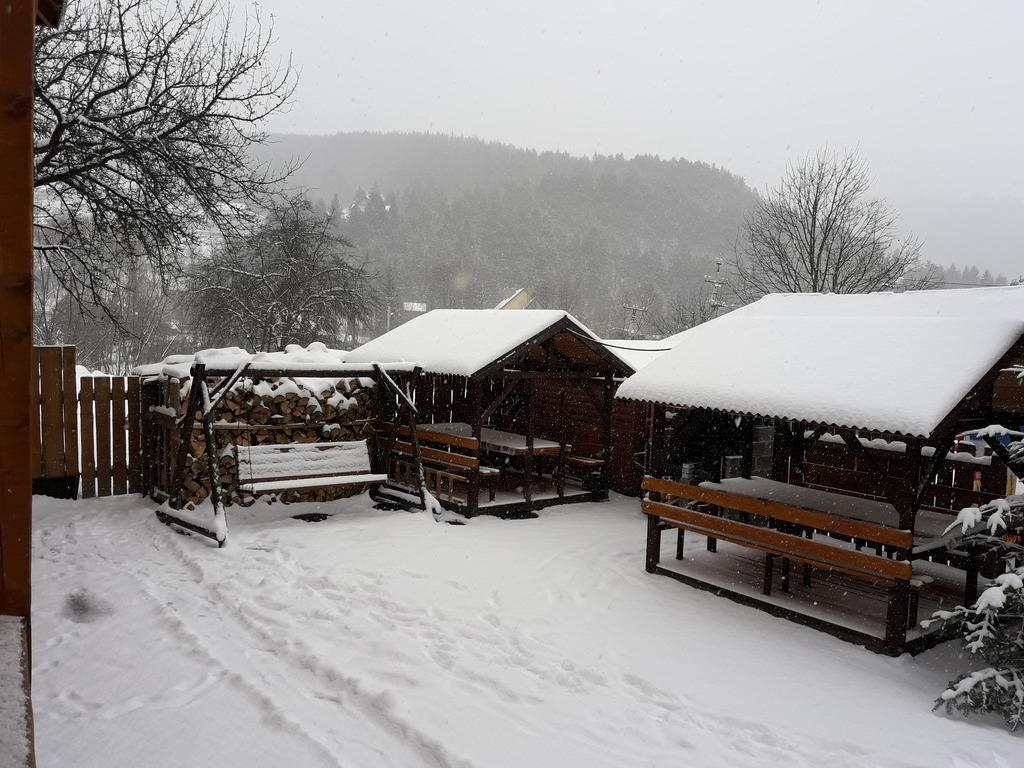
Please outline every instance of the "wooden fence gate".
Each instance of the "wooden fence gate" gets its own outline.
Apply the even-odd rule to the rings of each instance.
[[[74,346],[36,346],[32,353],[32,379],[34,384],[30,414],[32,440],[31,455],[33,475],[33,493],[69,498],[76,498],[79,473],[79,449],[75,353]]]
[[[34,390],[35,404],[31,411],[32,431],[33,492],[65,498],[76,498],[81,481],[81,496],[87,498],[141,492],[141,421],[140,378],[133,376],[77,376],[74,346],[34,347],[33,356],[36,386]]]

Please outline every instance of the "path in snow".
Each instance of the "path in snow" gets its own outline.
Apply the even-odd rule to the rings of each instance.
[[[633,500],[552,509],[536,521],[475,520],[463,528],[436,524],[426,516],[367,510],[365,498],[346,502],[342,515],[311,525],[285,518],[314,505],[258,507],[233,515],[231,545],[219,551],[157,525],[145,503],[125,498],[100,502],[38,502],[36,523],[35,698],[40,765],[206,765],[215,754],[219,765],[457,766],[528,765],[637,766],[669,761],[699,766],[995,766],[1024,750],[1024,743],[987,725],[970,725],[929,713],[931,698],[961,663],[948,648],[915,658],[887,659],[643,572],[643,525]]]

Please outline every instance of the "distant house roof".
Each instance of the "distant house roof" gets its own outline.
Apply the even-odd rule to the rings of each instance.
[[[604,347],[593,333],[568,313],[560,310],[463,310],[437,309],[418,316],[348,353],[345,359],[349,363],[392,362],[416,362],[427,372],[470,377],[483,372],[506,358],[514,359],[532,343],[539,343],[560,333],[567,348],[574,348],[605,367],[623,373],[630,373],[634,370],[619,356]]]
[[[971,390],[1024,337],[1024,286],[848,295],[828,294],[775,294],[677,335],[673,347],[624,382],[616,394],[620,398],[793,419],[813,423],[896,432],[910,436],[929,436]]]

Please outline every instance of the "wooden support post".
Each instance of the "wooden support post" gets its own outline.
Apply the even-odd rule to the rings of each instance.
[[[911,589],[909,596],[908,614],[907,625],[908,630],[912,629],[918,624],[920,589]]]
[[[482,434],[482,380],[475,379],[470,381],[470,421],[473,438],[478,442],[472,453],[477,460],[477,466],[469,473],[467,495],[467,516],[471,517],[477,514],[479,507],[480,479],[480,463],[481,453],[480,442]]]
[[[712,416],[711,453],[711,462],[707,468],[707,479],[713,482],[720,482],[722,474],[723,447],[722,431],[725,426],[727,416],[714,412]],[[717,552],[717,539],[709,536],[706,543],[707,551],[713,553]]]
[[[212,424],[215,415],[212,409],[208,412],[204,412],[203,420],[203,426],[206,442],[206,451],[211,498],[215,517],[222,517],[223,524],[222,533],[215,538],[219,547],[223,547],[226,542],[227,525],[226,514],[221,496],[219,472],[219,453]],[[193,389],[200,385],[204,391],[204,402],[210,402],[205,374],[201,379],[193,382]],[[216,531],[216,526],[210,530]]]
[[[610,486],[610,475],[612,464],[612,421],[615,387],[613,374],[610,372],[605,374],[604,387],[604,404],[602,424],[603,435],[604,463],[601,468],[601,490],[607,491]]]
[[[645,568],[648,573],[653,573],[660,562],[660,557],[662,526],[660,518],[654,515],[647,515],[647,528],[646,557]]]
[[[790,433],[785,423],[776,420],[774,426],[774,432],[772,462],[772,479],[780,482],[789,483]]]
[[[739,469],[741,477],[749,479],[752,475],[753,463],[753,455],[754,427],[753,418],[749,416],[743,416],[741,423],[741,437],[742,443],[741,456],[741,460]]]
[[[30,412],[33,401],[30,395],[34,381],[30,374],[32,354],[32,267],[33,263],[32,220],[33,188],[33,46],[35,3],[28,0],[8,0],[3,7],[0,23],[0,180],[0,498],[0,614],[28,617],[30,613],[31,513],[31,467]]]
[[[666,406],[656,403],[651,405],[649,448],[648,452],[649,474],[654,477],[663,477],[665,472],[666,454],[667,447],[665,443]]]
[[[526,442],[526,454],[524,462],[525,483],[524,488],[524,497],[527,504],[532,504],[533,459],[534,443],[534,433],[536,402],[536,392],[535,379],[528,379]]]
[[[682,528],[678,528],[677,531],[676,554],[676,560],[684,560],[684,550],[685,530]]]
[[[782,558],[781,581],[781,591],[787,594],[790,590],[790,558]]]
[[[978,595],[979,558],[977,552],[971,551],[968,555],[965,572],[965,583],[964,602],[965,606],[971,606],[977,601]]]
[[[789,478],[788,482],[793,485],[802,486],[805,484],[803,463],[804,463],[804,442],[802,433],[798,425],[794,423],[790,423],[788,427],[789,435],[788,445],[789,453]]]
[[[199,381],[205,382],[205,363],[195,363],[192,368],[189,396],[185,413],[178,427],[178,449],[175,457],[174,468],[172,475],[172,486],[170,490],[170,504],[173,509],[182,509],[182,494],[186,461],[191,445],[192,430],[194,425],[195,413],[201,409],[201,387],[197,385]],[[171,385],[175,386],[172,379]]]
[[[559,450],[557,462],[557,473],[556,488],[559,498],[564,497],[564,481],[566,457],[566,439],[568,422],[568,418],[566,412],[566,392],[567,380],[563,379],[560,381],[559,396],[559,412],[558,416],[559,434]]]
[[[923,445],[921,439],[907,439],[906,444],[906,450],[900,487],[897,492],[895,505],[899,516],[899,522],[900,528],[913,531],[919,502],[918,490],[921,479],[922,456],[921,451]]]
[[[774,555],[765,553],[764,559],[763,586],[762,593],[767,596],[771,594],[772,589],[773,571],[773,565]]]
[[[888,605],[885,629],[885,645],[893,651],[902,648],[906,641],[907,623],[909,610],[909,583],[904,580],[898,580],[888,589]]]

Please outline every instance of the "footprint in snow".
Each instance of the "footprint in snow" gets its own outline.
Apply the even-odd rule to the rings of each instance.
[[[75,623],[90,623],[98,621],[113,614],[113,610],[109,604],[93,594],[88,589],[82,588],[66,595],[64,603],[63,615]]]

